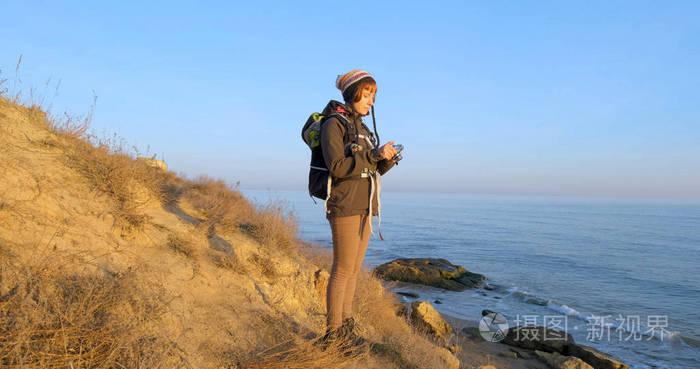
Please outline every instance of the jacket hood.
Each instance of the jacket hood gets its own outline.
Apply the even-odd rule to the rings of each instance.
[[[360,115],[356,112],[349,106],[336,100],[330,100],[326,106],[323,110],[321,114],[325,116],[336,113],[340,113],[349,117],[359,116]]]

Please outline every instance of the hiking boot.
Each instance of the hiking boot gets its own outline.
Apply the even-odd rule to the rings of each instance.
[[[348,356],[354,354],[361,354],[367,352],[367,345],[368,341],[364,338],[358,335],[354,332],[355,328],[355,320],[351,317],[344,320],[342,325],[340,329],[344,330],[345,336],[345,347],[349,348],[343,355]]]
[[[352,332],[355,328],[355,321],[353,317],[351,317],[343,320],[341,327],[343,327],[348,333]]]
[[[312,344],[314,346],[318,346],[323,350],[327,349],[330,345],[342,345],[346,338],[346,334],[345,330],[342,326],[338,328],[331,330],[327,330],[325,334]]]

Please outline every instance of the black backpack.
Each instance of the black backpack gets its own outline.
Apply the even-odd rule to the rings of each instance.
[[[308,188],[310,196],[325,200],[330,196],[331,177],[325,161],[320,143],[322,125],[329,117],[336,117],[345,126],[345,134],[343,140],[346,151],[350,144],[355,143],[356,137],[355,126],[351,124],[347,115],[348,112],[343,104],[335,100],[331,100],[326,106],[321,113],[315,112],[311,114],[302,128],[301,135],[303,140],[311,150],[311,155]]]

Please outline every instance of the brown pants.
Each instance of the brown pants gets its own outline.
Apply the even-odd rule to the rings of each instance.
[[[342,325],[342,320],[352,317],[352,307],[357,277],[368,246],[370,231],[369,222],[371,218],[367,215],[357,215],[342,217],[328,217],[332,233],[333,247],[333,263],[327,290],[327,329],[336,329]]]

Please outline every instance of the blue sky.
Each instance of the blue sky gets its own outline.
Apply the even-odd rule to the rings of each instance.
[[[298,133],[310,113],[322,109],[329,99],[342,99],[334,84],[336,75],[359,67],[371,72],[379,83],[375,107],[380,138],[405,144],[404,161],[383,178],[383,191],[433,191],[481,194],[552,195],[700,199],[700,3],[692,1],[440,2],[150,2],[95,2],[7,1],[0,3],[0,66],[12,89],[16,60],[22,55],[20,88],[27,92],[32,86],[51,101],[53,113],[66,110],[78,114],[88,112],[94,91],[98,98],[92,129],[100,136],[116,132],[128,141],[165,159],[171,170],[193,176],[207,174],[247,188],[306,189],[309,154]],[[57,96],[45,82],[61,80]]]

